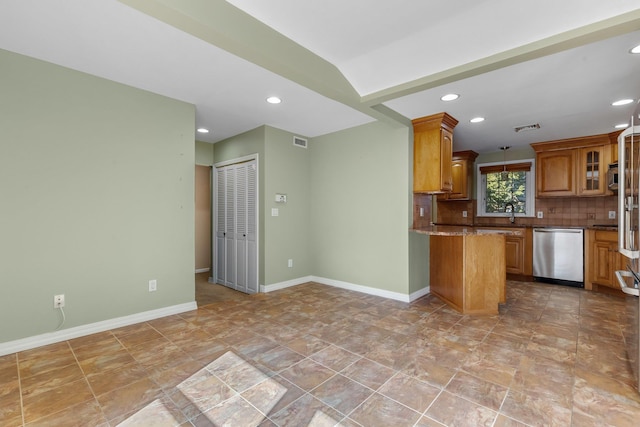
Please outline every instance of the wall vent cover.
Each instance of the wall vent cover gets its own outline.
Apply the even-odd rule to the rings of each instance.
[[[299,147],[307,149],[307,143],[308,145],[307,139],[302,138],[300,137],[294,136],[293,139],[293,145]]]
[[[517,133],[523,131],[533,130],[538,129],[540,128],[540,124],[536,123],[534,124],[532,124],[523,126],[515,127],[514,130]]]

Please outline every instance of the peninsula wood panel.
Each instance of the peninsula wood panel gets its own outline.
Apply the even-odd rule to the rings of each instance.
[[[489,235],[485,234],[475,235],[450,236],[430,235],[430,291],[441,298],[455,309],[465,314],[498,314],[499,302],[505,302],[506,271],[505,254],[505,237],[501,234]]]
[[[440,236],[432,235],[430,238],[430,292],[438,296],[462,313],[464,304],[463,293],[464,269],[464,259],[461,255],[464,253],[463,236]]]
[[[498,314],[499,302],[506,302],[505,294],[506,280],[505,251],[505,236],[500,234],[493,235],[471,235],[465,236],[465,314]]]

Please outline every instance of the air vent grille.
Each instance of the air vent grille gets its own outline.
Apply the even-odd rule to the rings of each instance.
[[[304,148],[306,149],[308,144],[307,139],[302,138],[300,137],[294,136],[293,139],[293,145],[297,147]]]
[[[536,123],[534,124],[532,124],[523,126],[515,127],[514,130],[517,133],[523,131],[533,130],[538,129],[540,128],[540,124]]]

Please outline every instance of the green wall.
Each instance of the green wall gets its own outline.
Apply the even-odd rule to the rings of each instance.
[[[0,189],[2,208],[0,226],[0,343],[54,331],[60,320],[60,313],[53,308],[53,295],[66,294],[66,328],[194,301],[194,106],[9,52],[0,49]],[[157,292],[147,292],[150,278],[158,281]]]
[[[310,147],[311,161],[311,250],[313,274],[320,277],[405,294],[409,291],[408,230],[410,226],[410,156],[409,129],[405,127],[393,127],[380,121],[312,139]]]
[[[216,163],[259,153],[260,203],[260,284],[268,286],[313,276],[407,295],[428,286],[428,238],[408,232],[411,222],[411,154],[410,129],[378,122],[310,139],[307,150],[293,146],[293,133],[265,126],[214,144],[214,159]],[[287,194],[287,203],[275,203],[275,194]],[[278,208],[279,216],[271,216],[272,208]],[[287,266],[288,258],[293,260],[293,268]],[[410,270],[410,248],[413,262]]]
[[[253,130],[214,144],[214,163],[224,162],[258,153],[259,160],[259,284],[268,286],[311,275],[309,252],[309,150],[293,146],[293,138],[294,134],[268,126],[262,126]],[[287,203],[275,203],[275,193],[287,195]],[[280,211],[277,217],[271,216],[272,207]],[[289,268],[287,264],[288,259],[293,259],[293,267]]]
[[[308,276],[312,273],[309,251],[310,241],[309,237],[310,223],[310,185],[309,180],[310,158],[309,149],[293,146],[293,134],[271,127],[266,127],[265,144],[265,190],[263,194],[265,202],[265,284],[273,284]],[[287,203],[275,203],[275,194],[287,194]],[[278,208],[279,216],[271,216],[271,208]],[[293,259],[293,267],[289,268],[287,263],[288,259]]]
[[[198,165],[209,166],[213,165],[214,161],[213,150],[214,144],[206,142],[200,141],[195,141],[195,164]]]

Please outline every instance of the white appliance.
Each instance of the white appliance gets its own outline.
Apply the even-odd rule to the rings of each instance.
[[[634,374],[636,382],[636,387],[640,392],[640,341],[639,337],[640,329],[640,274],[640,214],[639,198],[640,172],[640,126],[634,126],[634,122],[638,121],[640,110],[640,103],[633,113],[630,126],[618,136],[618,191],[619,213],[618,217],[619,247],[619,252],[627,258],[627,270],[620,270],[616,272],[616,276],[622,290],[627,296],[626,312],[625,339],[628,355]]]

